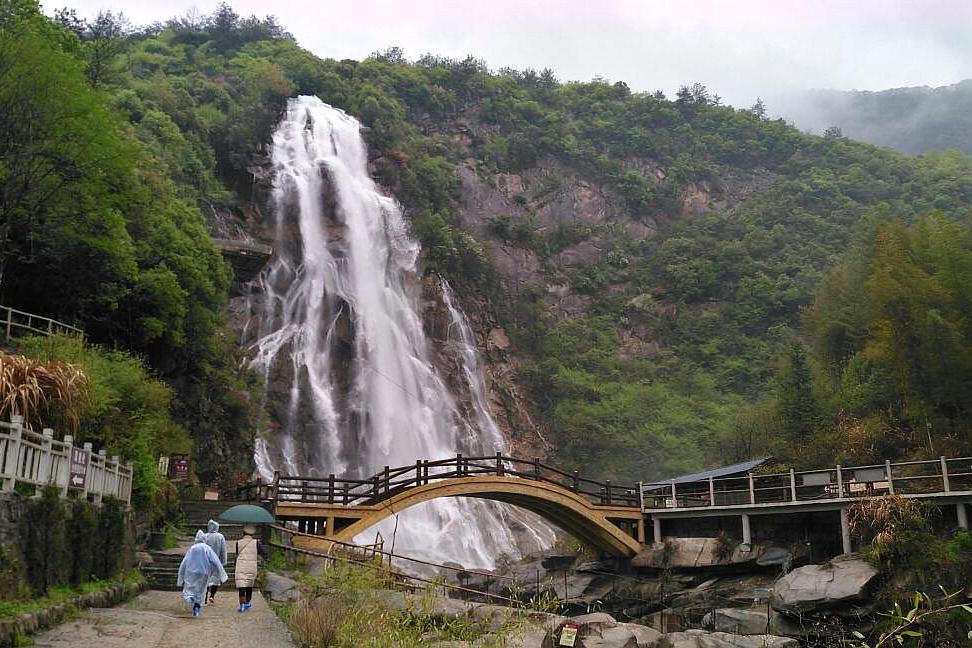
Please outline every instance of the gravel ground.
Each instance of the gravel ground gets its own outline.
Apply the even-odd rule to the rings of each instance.
[[[124,647],[193,648],[293,648],[293,643],[284,624],[278,619],[259,592],[254,591],[251,610],[239,614],[236,592],[230,585],[220,589],[215,604],[204,607],[201,618],[193,618],[187,605],[183,603],[180,592],[147,591],[129,603],[117,607],[86,610],[76,619],[34,636],[34,646],[41,648],[118,648]]]

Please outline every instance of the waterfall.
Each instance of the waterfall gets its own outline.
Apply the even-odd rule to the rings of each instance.
[[[443,299],[449,310],[462,378],[470,394],[472,415],[466,418],[433,362],[415,297],[421,281],[416,268],[420,247],[410,238],[398,203],[380,193],[367,171],[367,153],[356,119],[312,96],[292,99],[272,139],[275,256],[252,290],[262,296],[262,310],[255,315],[256,341],[252,348],[252,365],[267,376],[270,406],[280,429],[257,443],[256,466],[265,477],[277,469],[286,474],[368,476],[387,466],[411,465],[417,458],[440,459],[463,453],[505,451],[505,442],[490,413],[472,333],[443,281]],[[491,567],[496,556],[520,554],[511,529],[520,518],[499,505],[477,500],[445,498],[411,508],[380,526],[386,544],[394,537],[395,549],[437,560],[454,560],[468,566]],[[544,524],[530,544],[549,545],[552,537]]]

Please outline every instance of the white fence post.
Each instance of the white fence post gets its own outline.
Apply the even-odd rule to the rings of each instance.
[[[60,489],[62,498],[66,498],[68,494],[71,468],[71,460],[73,444],[73,435],[65,435],[63,441],[63,446],[64,456],[61,461],[59,467],[56,484]]]
[[[120,499],[122,499],[120,495],[120,457],[114,454],[111,458],[112,467],[111,476],[111,482],[109,492],[110,496]]]
[[[94,485],[95,489],[95,495],[94,502],[97,506],[101,504],[106,490],[107,468],[107,462],[106,449],[103,448],[98,451],[99,472],[96,477],[96,481]]]
[[[54,463],[52,455],[53,451],[53,429],[45,427],[42,431],[42,438],[40,442],[42,448],[38,460],[37,482],[35,488],[35,494],[39,497],[42,493],[44,488],[52,484],[52,471]]]
[[[85,477],[84,484],[81,493],[82,498],[86,499],[89,492],[93,490],[94,482],[94,472],[95,468],[92,460],[93,456],[93,447],[91,442],[85,442],[83,445],[83,450],[87,455],[87,471]]]
[[[6,492],[13,491],[16,483],[17,467],[19,462],[21,437],[21,431],[15,420],[20,417],[11,416],[11,425],[5,438],[0,445],[0,476],[2,480],[0,484],[0,489]]]

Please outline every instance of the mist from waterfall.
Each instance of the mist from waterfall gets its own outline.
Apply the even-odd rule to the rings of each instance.
[[[408,234],[401,210],[393,199],[381,194],[368,173],[366,148],[356,119],[314,97],[303,96],[292,99],[273,137],[274,258],[253,289],[263,296],[263,309],[249,325],[257,328],[251,363],[269,379],[289,386],[271,395],[271,408],[281,428],[256,444],[257,470],[268,478],[275,468],[285,474],[366,477],[387,466],[411,465],[418,459],[442,459],[462,453],[491,453],[507,447],[490,412],[474,339],[448,285],[443,281],[443,299],[451,317],[449,336],[471,401],[466,417],[434,364],[414,295],[422,284],[416,268],[420,247]],[[386,544],[394,543],[396,551],[438,560],[455,560],[467,566],[491,567],[500,554],[515,556],[553,543],[549,528],[500,505],[478,500],[446,498],[416,506],[379,525]],[[510,531],[536,525],[532,535]]]

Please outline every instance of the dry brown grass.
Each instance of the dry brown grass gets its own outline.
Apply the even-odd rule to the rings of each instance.
[[[301,644],[310,648],[323,648],[337,645],[339,640],[342,625],[347,617],[348,609],[341,597],[324,595],[311,601],[303,600],[298,602],[288,618],[288,626],[300,640]]]
[[[863,542],[878,545],[890,545],[900,540],[901,533],[923,527],[926,522],[924,505],[918,500],[905,498],[899,495],[891,496],[857,502],[848,511],[851,534]]]
[[[53,361],[44,362],[23,356],[0,353],[0,416],[7,420],[12,415],[22,415],[27,424],[35,428],[56,422],[65,428],[64,432],[76,432],[82,414],[86,406],[88,394],[88,379],[80,369],[68,363]]]

